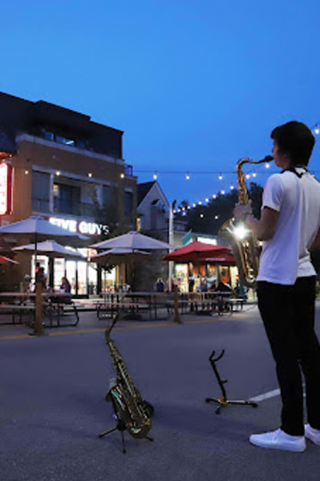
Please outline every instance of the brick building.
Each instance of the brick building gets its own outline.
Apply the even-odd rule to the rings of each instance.
[[[91,236],[91,243],[98,241],[102,230],[108,229],[108,221],[97,221],[97,205],[105,212],[107,220],[112,213],[115,224],[126,226],[127,230],[136,229],[137,179],[133,175],[131,166],[127,165],[122,157],[122,131],[93,122],[89,116],[55,105],[42,101],[32,102],[0,92],[0,157],[3,162],[10,162],[13,167],[13,205],[11,213],[1,216],[1,225],[25,219],[32,215],[40,215],[66,228],[72,224],[81,232]],[[101,272],[93,265],[86,261],[66,261],[62,259],[55,259],[52,266],[53,277],[51,281],[56,288],[64,274],[72,280],[73,294],[84,295],[95,293],[101,289]],[[11,269],[10,276],[1,276],[1,287],[7,289],[16,287],[26,274],[30,273],[32,259],[20,254],[17,258],[20,264]],[[18,239],[11,238],[12,245],[17,245]],[[33,242],[27,236],[24,243]],[[116,280],[117,272],[112,274]]]

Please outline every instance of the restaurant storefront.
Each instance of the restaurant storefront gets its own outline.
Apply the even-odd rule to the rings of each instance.
[[[37,255],[37,260],[44,269],[47,274],[49,286],[55,289],[59,289],[61,285],[61,281],[63,277],[67,277],[71,285],[71,293],[76,296],[85,296],[96,295],[107,290],[112,285],[116,285],[117,273],[117,267],[113,268],[110,272],[103,271],[96,263],[90,262],[90,258],[96,253],[96,250],[87,247],[74,249],[83,256],[83,259],[52,258],[42,255]],[[81,219],[77,219],[57,217],[48,217],[47,220],[53,224],[73,232],[88,236],[90,236],[89,244],[96,242],[95,237],[107,232],[108,227],[103,225]],[[33,255],[31,259],[31,274],[33,280],[35,277],[35,256]]]

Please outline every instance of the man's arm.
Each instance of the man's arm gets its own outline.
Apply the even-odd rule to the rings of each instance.
[[[255,219],[252,214],[251,203],[244,205],[237,204],[234,210],[234,214],[235,218],[242,220],[254,233],[257,237],[259,239],[263,241],[269,240],[273,237],[279,216],[279,212],[275,210],[268,207],[264,207],[262,211],[260,220]]]
[[[279,212],[272,209],[268,207],[264,207],[262,211],[260,220],[255,219],[252,214],[248,215],[245,220],[245,224],[252,230],[259,240],[266,241],[271,239],[274,235],[279,216]],[[319,237],[319,243],[320,241],[320,235]]]
[[[318,231],[318,232],[309,250],[310,252],[313,251],[320,250],[320,227]]]

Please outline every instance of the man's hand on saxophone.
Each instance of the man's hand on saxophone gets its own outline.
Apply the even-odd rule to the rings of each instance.
[[[235,219],[245,221],[248,215],[252,215],[252,203],[250,199],[249,202],[247,204],[243,204],[237,203],[235,206],[233,214],[234,214]]]
[[[268,207],[263,207],[260,220],[254,218],[252,212],[251,200],[246,204],[236,204],[234,211],[234,217],[238,220],[240,220],[245,223],[248,228],[255,234],[258,239],[264,241],[269,240],[273,237],[279,216],[279,212],[276,211]]]

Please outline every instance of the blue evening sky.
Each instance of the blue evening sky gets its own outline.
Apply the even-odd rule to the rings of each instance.
[[[227,173],[219,182],[218,172],[232,172],[238,159],[242,157],[262,158],[271,151],[270,131],[276,126],[292,119],[303,121],[310,127],[320,121],[320,111],[318,90],[320,82],[319,42],[320,0],[228,0],[88,0],[12,0],[1,4],[1,69],[0,90],[32,101],[43,100],[90,115],[92,120],[124,131],[123,154],[126,163],[132,164],[140,182],[151,181],[154,172],[158,172],[158,180],[169,201],[186,199],[194,202],[236,183],[236,175]],[[320,172],[318,144],[310,162],[310,169]],[[263,185],[267,175],[261,174],[255,179]],[[189,181],[184,178],[189,170],[191,177]],[[266,173],[267,169],[260,167],[257,171]]]

